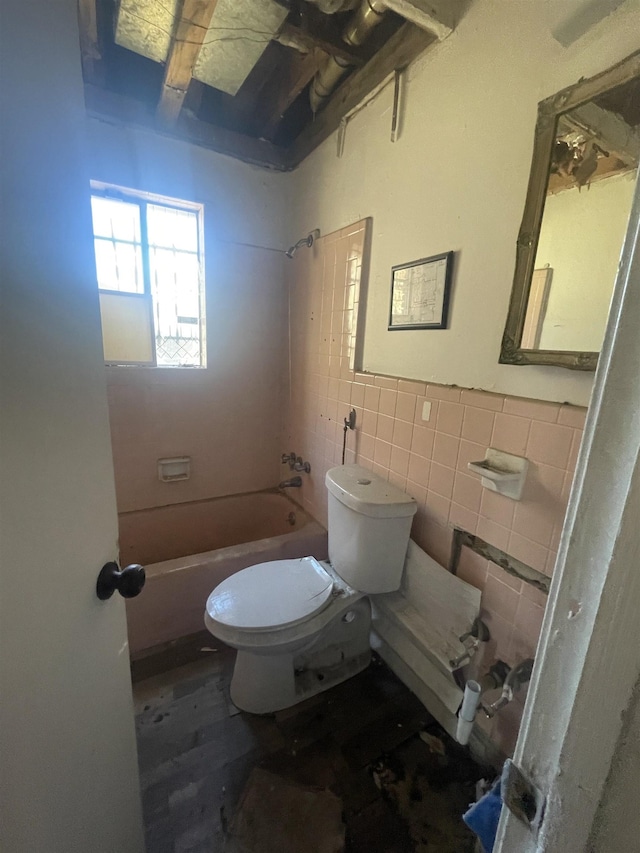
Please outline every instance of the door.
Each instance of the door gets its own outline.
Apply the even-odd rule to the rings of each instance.
[[[0,131],[2,135],[0,225],[1,327],[0,579],[0,688],[1,694],[0,849],[14,853],[137,853],[144,850],[123,598],[98,601],[94,589],[101,565],[117,556],[117,524],[90,217],[89,182],[83,149],[85,120],[75,0],[2,0],[2,72]]]

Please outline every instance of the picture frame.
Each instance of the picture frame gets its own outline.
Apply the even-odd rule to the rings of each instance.
[[[448,316],[454,251],[443,253],[392,267],[391,294],[388,330],[427,329],[446,329],[448,325]]]

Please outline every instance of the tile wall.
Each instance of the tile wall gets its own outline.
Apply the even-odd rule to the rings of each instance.
[[[300,493],[293,494],[313,516],[326,525],[327,500],[324,479],[327,469],[342,462],[343,420],[352,406],[356,411],[356,430],[347,434],[346,461],[363,464],[410,493],[419,503],[411,537],[443,566],[448,564],[454,525],[465,529],[551,577],[587,410],[582,408],[353,371],[362,272],[369,224],[366,220],[320,239],[312,251],[298,254],[290,269],[290,399],[283,451],[293,450],[310,461],[312,469]],[[547,597],[467,549],[463,550],[458,574],[482,591],[482,611],[493,635],[482,665],[487,668],[495,657],[512,664],[534,654]],[[489,446],[529,458],[530,465],[522,501],[516,502],[482,488],[479,477],[468,470],[466,462],[481,459]],[[519,700],[485,726],[506,754],[512,749],[523,704]]]

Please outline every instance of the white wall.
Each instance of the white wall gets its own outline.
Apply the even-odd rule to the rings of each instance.
[[[629,0],[566,50],[552,38],[546,16],[557,15],[558,4],[501,0],[476,0],[452,36],[428,51],[410,68],[400,140],[389,142],[393,87],[387,86],[375,101],[349,121],[343,157],[337,158],[335,134],[321,146],[291,175],[294,194],[290,222],[299,224],[298,230],[319,227],[325,234],[370,215],[373,219],[372,258],[364,355],[364,369],[536,398],[587,404],[593,375],[555,368],[499,366],[498,359],[514,271],[516,241],[523,210],[529,172],[538,102],[583,77],[602,71],[638,48],[640,6]],[[391,266],[452,249],[457,252],[449,331],[387,332]]]
[[[618,263],[631,207],[636,176],[634,172],[599,181],[588,187],[574,188],[549,196],[546,201],[535,264],[536,268],[548,265],[553,271],[549,297],[540,340],[540,349],[600,351]]]
[[[135,368],[107,367],[111,428],[119,512],[274,487],[280,475],[279,448],[280,418],[286,379],[286,295],[282,254],[237,246],[227,240],[279,248],[290,244],[290,234],[284,234],[285,187],[282,177],[193,145],[151,132],[89,119],[92,179],[204,204],[207,350],[207,369]],[[191,480],[167,484],[157,480],[157,458],[184,455],[192,457]]]

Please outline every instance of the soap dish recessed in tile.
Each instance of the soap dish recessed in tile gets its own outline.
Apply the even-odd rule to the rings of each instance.
[[[481,484],[487,488],[515,500],[520,501],[528,467],[528,460],[490,447],[486,452],[483,460],[467,463],[468,469],[481,476]]]

